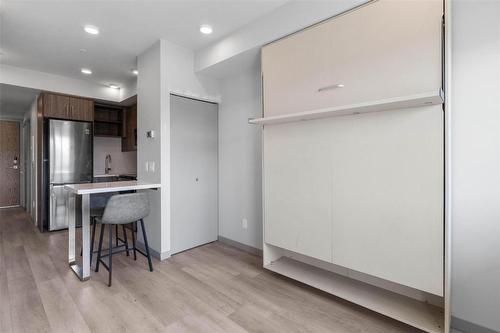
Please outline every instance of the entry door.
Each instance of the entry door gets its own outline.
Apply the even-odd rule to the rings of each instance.
[[[171,95],[171,212],[172,234],[172,253],[177,253],[216,240],[218,235],[218,108],[216,104]]]
[[[0,203],[0,207],[18,206],[20,202],[19,188],[20,161],[20,130],[18,122],[6,121],[0,121]]]

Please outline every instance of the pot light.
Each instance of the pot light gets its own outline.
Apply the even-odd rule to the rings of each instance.
[[[212,27],[209,25],[204,24],[200,26],[200,32],[204,34],[211,34],[213,31]]]
[[[81,71],[81,73],[88,75],[92,74],[92,71],[91,70],[86,68],[82,68]]]
[[[112,89],[120,89],[120,87],[118,85],[114,84],[109,84],[108,87]]]
[[[90,34],[95,35],[99,34],[99,29],[97,27],[89,25],[87,25],[84,27],[84,31]]]
[[[138,70],[136,69],[132,69],[132,73],[135,75],[138,75]]]

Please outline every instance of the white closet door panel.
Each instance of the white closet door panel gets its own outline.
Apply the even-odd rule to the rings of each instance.
[[[171,95],[171,196],[172,254],[216,240],[218,235],[218,126],[217,105]]]
[[[402,111],[391,111],[332,119],[330,126],[333,187],[333,263],[437,295],[443,296],[443,115],[441,105]]]
[[[270,244],[326,261],[330,262],[332,253],[331,222],[331,164],[329,152],[328,139],[324,125],[317,122],[307,122],[298,124],[288,124],[276,126],[266,127],[264,131],[265,225],[265,241]]]
[[[316,109],[359,103],[436,91],[441,87],[441,30],[442,0],[412,1],[380,0],[270,44],[262,48],[262,63],[264,102],[264,116],[268,117]],[[340,88],[319,92],[318,89],[333,84],[343,84],[345,88]]]

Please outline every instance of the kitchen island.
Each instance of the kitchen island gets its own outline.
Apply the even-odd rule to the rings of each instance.
[[[81,281],[89,280],[90,275],[90,194],[107,193],[125,191],[131,191],[157,189],[161,188],[161,184],[137,181],[120,181],[116,182],[105,182],[77,184],[70,184],[63,186],[67,193],[66,199],[68,227],[68,258],[70,267]],[[82,265],[79,265],[76,260],[76,221],[75,200],[77,195],[81,195],[82,209],[81,207],[82,235]]]

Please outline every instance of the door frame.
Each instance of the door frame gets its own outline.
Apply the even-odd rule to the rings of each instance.
[[[18,158],[18,169],[19,167],[18,178],[19,178],[17,183],[18,185],[18,205],[0,206],[0,209],[14,208],[21,207],[21,178],[22,164],[21,160],[23,159],[22,156],[24,153],[22,145],[22,139],[21,141],[23,128],[22,121],[18,119],[1,118],[0,116],[0,122],[10,122],[17,123],[18,125],[19,136],[18,137],[19,146],[18,153],[19,151]]]
[[[216,208],[217,217],[216,215],[217,225],[217,237],[220,237],[220,171],[220,135],[219,131],[220,125],[220,101],[214,99],[206,98],[195,96],[191,96],[176,92],[170,91],[168,95],[168,100],[167,104],[169,109],[169,114],[173,111],[169,108],[171,107],[171,97],[174,96],[175,97],[189,99],[194,101],[213,104],[217,106],[217,164],[216,171],[217,175],[216,190],[216,202],[217,210]],[[183,252],[187,250],[185,250],[178,252],[174,252],[172,239],[173,235],[173,225],[174,223],[171,219],[170,224],[170,242],[171,246],[170,251],[170,255],[174,255]],[[171,169],[168,176],[171,177]],[[169,131],[171,125],[169,123]],[[169,180],[170,185],[172,180]],[[171,134],[169,132],[169,137]]]

